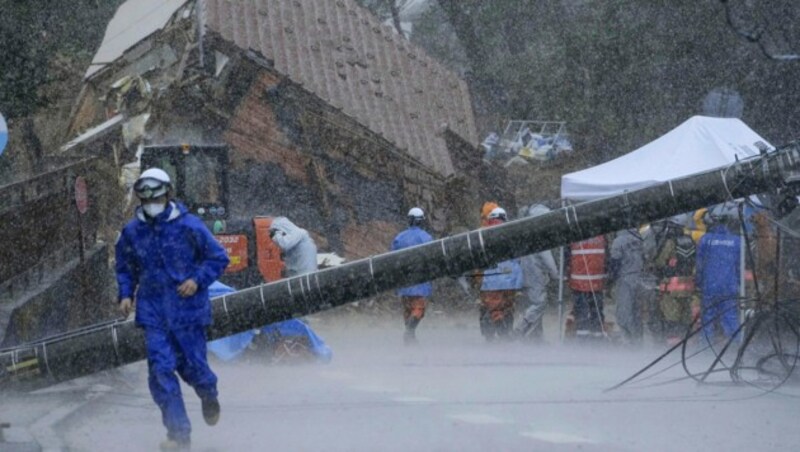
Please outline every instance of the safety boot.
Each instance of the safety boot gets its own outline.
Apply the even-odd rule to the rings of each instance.
[[[217,398],[202,398],[202,411],[203,417],[207,425],[212,426],[216,425],[219,421],[221,408]]]

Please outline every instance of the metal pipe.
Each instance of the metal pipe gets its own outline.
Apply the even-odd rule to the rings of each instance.
[[[787,186],[794,171],[800,171],[800,147],[792,145],[767,155],[736,163],[728,167],[662,183],[616,196],[564,207],[539,216],[520,219],[489,228],[476,230],[413,247],[374,256],[320,271],[246,289],[214,299],[212,305],[214,324],[208,331],[211,340],[276,322],[328,309],[378,294],[386,290],[415,284],[446,276],[457,276],[474,269],[486,268],[500,261],[531,254],[606,233],[634,227],[644,223],[756,193],[768,192]],[[17,382],[31,381],[38,385],[66,380],[145,359],[144,335],[130,320],[61,336],[54,339],[0,351],[0,388],[13,386]]]

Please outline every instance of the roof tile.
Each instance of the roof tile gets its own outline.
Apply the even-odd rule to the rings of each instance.
[[[478,142],[468,88],[465,82],[386,26],[352,0],[205,0],[206,27],[245,50],[254,49],[273,62],[275,69],[385,138],[430,168],[444,175],[453,173],[453,165],[444,140],[439,133],[444,124],[467,141]]]

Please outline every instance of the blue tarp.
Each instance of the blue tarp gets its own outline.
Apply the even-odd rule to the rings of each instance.
[[[296,319],[289,320],[265,326],[258,330],[270,340],[276,340],[281,337],[305,337],[308,341],[311,353],[321,362],[326,363],[332,359],[332,351],[318,335],[303,321]],[[224,361],[231,361],[243,353],[251,343],[256,335],[255,330],[250,330],[228,337],[208,342],[208,350],[218,358]],[[236,291],[231,287],[216,281],[209,288],[209,293],[212,298]]]

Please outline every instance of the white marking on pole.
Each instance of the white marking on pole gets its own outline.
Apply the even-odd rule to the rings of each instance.
[[[224,294],[222,298],[222,299],[224,311],[225,311],[225,314],[229,316],[229,314],[226,300],[226,296]]]
[[[260,287],[260,296],[263,309],[266,310],[266,306],[265,299],[263,292],[264,284],[261,284]]]
[[[723,170],[720,170],[720,175],[725,189],[730,198],[732,198],[733,197],[731,193],[727,184],[727,182],[725,174]]]
[[[482,235],[482,231],[480,228],[478,231],[480,245],[481,249],[480,249],[482,256],[483,254],[484,262],[488,262],[488,257],[486,256],[484,239]]]
[[[674,190],[672,182],[672,180],[669,180],[668,183],[670,191],[671,196],[674,198],[675,196]]]
[[[116,328],[116,324],[111,326],[112,334],[112,340],[116,356],[119,362],[121,362],[121,356],[119,351],[118,338],[118,333]]]
[[[46,342],[43,342],[42,344],[43,356],[48,374],[52,377],[53,375],[49,366],[49,364],[46,347]]]
[[[374,274],[373,259],[371,256],[369,259],[369,264],[371,280],[373,291],[377,296],[379,292],[377,288]]]
[[[301,291],[301,295],[304,300],[306,299],[306,292],[304,284],[304,278],[301,276],[298,280],[300,285]]]
[[[314,275],[316,287],[318,293],[321,301],[327,302],[320,288],[320,285],[318,276],[318,272],[315,272]]]
[[[580,231],[580,227],[579,220],[575,206],[573,205],[574,206],[570,206],[571,211],[572,210],[574,221],[575,219],[575,224],[578,229],[578,231]]]

